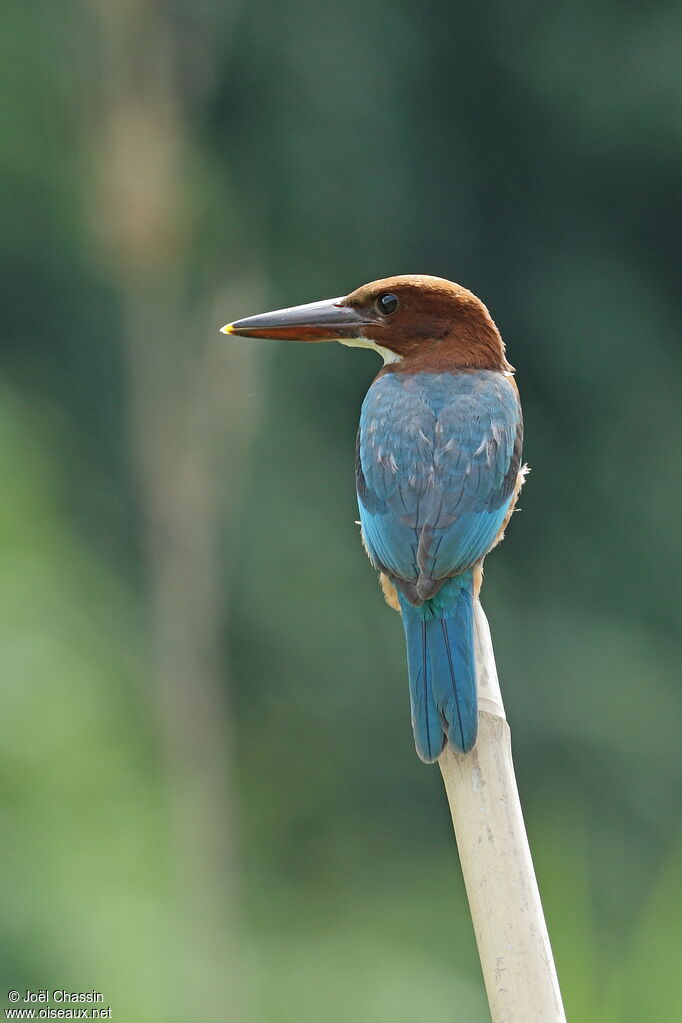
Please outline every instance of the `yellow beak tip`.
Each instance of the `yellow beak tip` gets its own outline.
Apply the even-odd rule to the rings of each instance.
[[[233,329],[233,325],[230,323],[220,328],[220,332],[224,333],[225,334],[230,335],[234,333]]]

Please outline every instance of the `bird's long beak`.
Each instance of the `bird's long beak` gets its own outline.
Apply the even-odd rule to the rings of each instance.
[[[250,337],[306,341],[328,341],[359,337],[362,327],[374,322],[370,316],[364,315],[345,303],[345,298],[336,298],[283,309],[238,320],[221,328],[223,333]]]

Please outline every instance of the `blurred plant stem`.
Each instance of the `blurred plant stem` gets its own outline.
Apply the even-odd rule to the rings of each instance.
[[[195,339],[207,337],[216,296],[212,283],[189,294],[192,224],[189,208],[188,165],[200,166],[201,154],[193,145],[192,128],[205,94],[206,74],[189,82],[179,55],[192,41],[182,36],[182,23],[165,4],[144,0],[122,4],[91,0],[96,16],[97,60],[93,224],[110,278],[121,298],[129,382],[131,440],[135,456],[149,580],[156,700],[167,769],[172,822],[173,883],[179,899],[173,969],[179,971],[172,1010],[178,1019],[192,1019],[199,1003],[203,1019],[224,1019],[228,1003],[231,1021],[241,1018],[234,988],[235,827],[232,794],[230,717],[225,680],[223,560],[219,537],[226,511],[219,483],[226,466],[216,465],[216,449],[229,438],[229,505],[238,493],[253,424],[239,396],[246,394],[253,356],[248,346],[220,350],[198,346]],[[202,27],[207,40],[217,8],[207,3],[193,25]],[[211,65],[211,47],[201,53],[202,66]]]

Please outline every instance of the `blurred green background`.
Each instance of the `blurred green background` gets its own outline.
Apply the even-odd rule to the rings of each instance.
[[[412,750],[401,622],[384,604],[358,541],[353,475],[354,437],[361,399],[379,364],[370,352],[226,339],[216,329],[235,317],[348,292],[367,279],[418,271],[456,279],[483,297],[500,326],[523,395],[530,477],[504,546],[488,562],[484,591],[513,738],[518,778],[569,1018],[574,1023],[682,1020],[679,976],[681,894],[679,621],[680,410],[678,268],[682,8],[669,0],[574,3],[350,3],[195,0],[3,0],[0,65],[3,324],[0,418],[0,659],[1,983],[4,988],[100,989],[114,1019],[128,1023],[222,1020],[238,1023],[401,1023],[424,1018],[483,1023],[488,1011],[440,778]]]

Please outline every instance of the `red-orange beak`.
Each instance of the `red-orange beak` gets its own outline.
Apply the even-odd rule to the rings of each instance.
[[[377,321],[346,304],[346,298],[337,298],[283,309],[238,320],[221,328],[223,333],[250,337],[304,341],[329,341],[361,337],[362,327]]]

